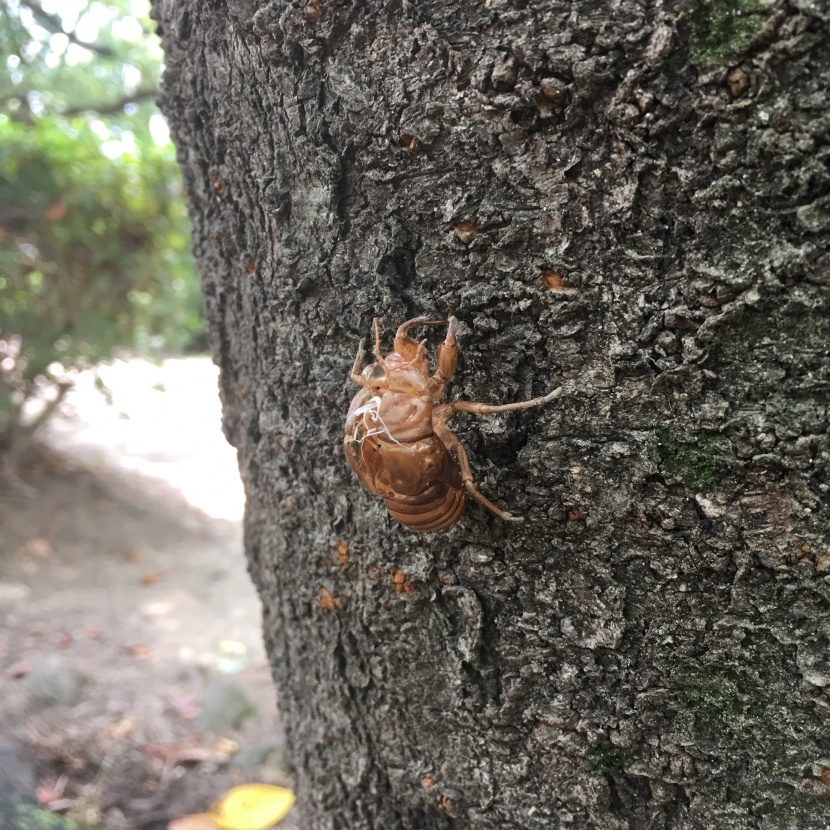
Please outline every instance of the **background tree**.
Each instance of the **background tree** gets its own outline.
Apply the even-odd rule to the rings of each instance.
[[[307,822],[313,828],[825,828],[830,820],[828,457],[828,290],[830,45],[827,12],[816,3],[739,0],[658,3],[386,2],[157,0],[154,7],[168,61],[163,99],[185,175],[214,351],[221,370],[227,434],[237,448],[247,491],[246,542]],[[338,444],[352,388],[346,379],[358,340],[381,313],[387,330],[418,314],[441,315],[450,307],[464,323],[456,397],[503,402],[538,395],[563,382],[569,393],[553,405],[460,430],[488,496],[528,519],[523,526],[503,524],[473,504],[447,533],[415,536],[394,524],[349,474]]]
[[[66,370],[87,366],[112,354],[116,347],[134,347],[145,353],[187,347],[201,329],[199,290],[187,242],[189,229],[181,196],[180,179],[162,118],[154,104],[162,52],[151,34],[147,2],[57,2],[52,10],[33,2],[7,1],[0,22],[0,56],[7,71],[0,73],[0,452],[21,444],[54,410],[72,380]],[[34,416],[29,405],[36,396],[47,402]]]

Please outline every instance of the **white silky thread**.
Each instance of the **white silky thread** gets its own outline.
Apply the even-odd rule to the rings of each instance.
[[[355,424],[353,439],[361,444],[366,438],[377,435],[384,434],[394,443],[398,444],[402,443],[393,437],[379,414],[379,409],[382,399],[378,396],[373,396],[369,402],[355,410],[354,415],[356,417],[367,415],[372,420],[380,423],[381,428],[375,428],[369,430],[361,436],[358,435],[359,429],[358,423]]]

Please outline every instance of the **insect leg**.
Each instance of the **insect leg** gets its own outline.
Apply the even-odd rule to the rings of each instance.
[[[456,371],[458,360],[458,350],[455,335],[458,325],[457,317],[450,316],[448,322],[448,329],[444,343],[439,347],[436,371],[430,379],[430,393],[434,400],[439,400],[443,395],[445,387]]]
[[[419,317],[404,322],[398,329],[395,336],[394,345],[394,351],[402,355],[406,359],[412,361],[419,361],[419,355],[423,356],[423,349],[419,349],[419,345],[408,334],[409,329],[413,326],[423,325],[430,326],[443,325],[445,321],[439,321],[431,320],[426,317]]]
[[[445,426],[440,429],[436,429],[436,434],[448,449],[454,451],[458,460],[462,482],[467,491],[478,501],[501,519],[506,521],[521,522],[525,520],[521,517],[515,516],[499,508],[485,497],[475,486],[469,461],[466,451],[458,438],[450,431]]]
[[[449,404],[439,404],[432,407],[432,421],[433,431],[440,436],[446,429],[446,425],[449,419],[454,414],[452,408]]]
[[[374,344],[374,355],[377,363],[382,364],[381,348],[380,343],[379,324],[380,318],[376,317],[373,320]]]
[[[440,320],[431,320],[427,317],[418,317],[404,322],[398,329],[395,336],[396,342],[407,337],[409,328],[415,325],[428,325],[433,326],[444,325],[446,321]]]
[[[360,371],[361,365],[365,356],[365,339],[362,339],[359,345],[357,354],[351,371],[350,378],[354,383],[360,386],[365,387],[369,385],[366,379],[361,376]]]
[[[463,401],[453,401],[448,404],[455,411],[469,412],[477,414],[489,414],[533,408],[548,403],[561,395],[563,391],[563,387],[559,387],[546,395],[525,401],[501,405],[494,405],[477,402]]]

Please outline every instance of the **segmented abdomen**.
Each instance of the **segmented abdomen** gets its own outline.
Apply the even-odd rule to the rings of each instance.
[[[434,531],[443,529],[456,521],[464,506],[464,494],[457,466],[449,452],[436,435],[403,444],[381,441],[376,446],[382,455],[390,491],[383,494],[385,504],[391,516],[405,526],[414,531]]]
[[[464,494],[462,490],[440,483],[430,488],[418,497],[406,497],[398,496],[385,498],[384,501],[388,511],[394,519],[413,531],[435,531],[443,529],[455,522],[464,507]]]

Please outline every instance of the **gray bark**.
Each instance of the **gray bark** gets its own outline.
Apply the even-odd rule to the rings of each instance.
[[[236,445],[247,492],[246,549],[264,607],[264,627],[307,827],[390,830],[541,828],[825,829],[830,823],[830,540],[828,498],[830,149],[828,8],[814,1],[558,2],[155,0],[168,63],[162,96],[185,174],[229,438]],[[461,319],[462,361],[450,394],[471,400],[514,402],[564,384],[568,393],[549,407],[489,419],[458,415],[455,422],[485,494],[527,522],[504,524],[473,503],[448,532],[417,536],[394,524],[348,470],[340,449],[343,418],[355,389],[346,379],[359,340],[381,314],[387,333],[408,317],[451,310]]]

